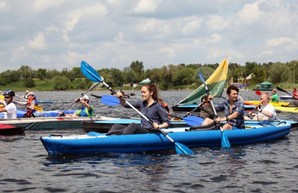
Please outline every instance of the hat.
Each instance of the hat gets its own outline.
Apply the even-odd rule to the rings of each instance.
[[[86,95],[85,95],[80,98],[81,100],[85,99],[89,100],[89,97]]]
[[[271,90],[276,92],[276,89],[273,89]]]
[[[30,95],[34,96],[35,95],[34,92],[30,92],[26,95],[30,96]]]

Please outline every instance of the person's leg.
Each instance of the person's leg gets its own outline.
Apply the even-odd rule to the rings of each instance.
[[[131,123],[131,124],[124,128],[123,132],[121,134],[125,135],[126,134],[136,134],[149,133],[149,130],[146,129],[137,124],[133,123]]]
[[[232,128],[232,126],[231,125],[227,123],[228,124],[226,124],[221,128],[224,130],[231,130]]]
[[[118,124],[114,124],[111,128],[107,133],[106,135],[119,134],[121,134],[125,128],[125,126],[123,125]]]

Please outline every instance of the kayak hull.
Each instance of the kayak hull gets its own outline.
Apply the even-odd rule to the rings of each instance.
[[[107,133],[111,127],[115,124],[120,124],[126,126],[127,126],[132,123],[140,124],[141,123],[140,119],[118,118],[114,118],[116,119],[104,120],[105,119],[99,120],[92,120],[82,121],[82,125],[83,129],[86,133],[91,132]],[[259,126],[262,126],[262,121],[254,120],[245,120],[245,125],[247,128]],[[182,127],[190,127],[183,120],[177,121],[179,120],[172,120],[171,123],[173,128]],[[275,125],[277,125],[282,122],[288,123],[294,126],[298,125],[298,122],[293,121],[289,120],[278,120],[274,121],[271,121],[270,124]],[[199,129],[206,129],[204,130],[210,129],[214,129],[214,124],[209,125],[211,126],[203,127],[199,127]]]
[[[49,155],[70,154],[81,154],[104,153],[110,152],[125,153],[152,152],[151,151],[171,150],[175,148],[175,144],[170,141],[166,137],[159,133],[124,135],[115,135],[107,136],[107,135],[94,132],[90,132],[85,135],[63,136],[55,136],[53,135],[45,137],[41,137],[40,139]],[[231,145],[245,145],[276,140],[289,134],[291,126],[290,124],[282,124],[277,127],[275,126],[268,126],[259,128],[247,129],[239,129],[224,131],[230,141]],[[189,147],[221,147],[221,142],[222,134],[220,130],[198,130],[200,131],[176,132],[171,132],[167,134],[175,141],[183,144]]]
[[[0,135],[19,135],[24,133],[24,128],[20,127],[17,127],[12,125],[6,124],[2,124],[1,122],[0,127]]]

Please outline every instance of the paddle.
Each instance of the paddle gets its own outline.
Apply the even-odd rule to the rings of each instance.
[[[221,129],[223,128],[220,128],[222,135],[221,143],[221,147],[230,148],[231,146],[227,136],[223,130]],[[210,93],[207,85],[204,78],[202,73],[200,72],[199,71],[199,76],[205,87],[207,94],[210,95]],[[217,117],[217,113],[212,100],[210,100],[211,105],[215,115],[215,117]]]
[[[84,61],[82,61],[81,64],[81,70],[82,72],[85,76],[87,78],[93,82],[103,83],[112,93],[116,93],[108,84],[104,82],[103,78],[99,75],[97,71]],[[194,154],[194,152],[186,146],[180,143],[176,142],[167,134],[161,130],[162,129],[157,128],[159,132],[160,132],[166,137],[173,143],[175,144],[175,148],[177,153],[179,154],[183,154],[190,155]],[[152,124],[153,124],[152,120],[151,120],[144,115],[132,105],[129,102],[122,98],[119,98],[122,100],[138,113],[140,116]]]
[[[276,89],[282,92],[284,92],[291,96],[294,96],[292,94],[283,89],[279,87],[275,87],[278,88]]]
[[[57,117],[64,114],[64,110],[65,111],[69,108],[75,103],[78,101],[76,100],[72,102],[72,103],[62,110],[62,112],[60,112],[57,116]],[[81,94],[83,96],[96,87],[99,83],[100,82],[97,83],[92,86],[85,92]]]
[[[97,95],[93,94],[89,94],[92,96],[96,98],[102,98],[102,96]]]
[[[184,120],[186,123],[187,124],[192,127],[197,127],[201,125],[203,123],[204,119],[200,117],[194,116],[186,116],[184,117],[176,116],[172,114],[170,116]],[[101,103],[105,104],[109,106],[117,106],[121,104],[119,98],[116,97],[112,95],[102,95],[101,102]]]

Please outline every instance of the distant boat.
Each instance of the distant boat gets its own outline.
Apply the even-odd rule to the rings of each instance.
[[[206,83],[209,89],[210,93],[213,97],[221,97],[223,92],[224,88],[227,78],[228,66],[229,62],[227,58],[225,58],[220,64],[214,72],[206,81]],[[176,105],[172,107],[173,112],[174,111],[188,111],[196,107],[198,102],[201,98],[202,96],[206,95],[206,91],[204,86],[202,83],[200,86]]]
[[[264,82],[263,82],[257,85],[256,86],[253,90],[268,91],[272,91],[273,88],[272,83],[271,83],[267,81],[266,81]]]

